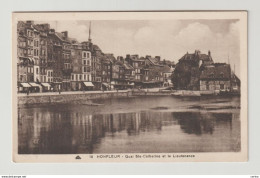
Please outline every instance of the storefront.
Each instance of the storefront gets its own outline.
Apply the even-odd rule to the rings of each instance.
[[[94,86],[93,90],[101,90],[101,82],[92,82]]]
[[[71,81],[70,85],[71,84],[70,88],[71,86],[71,91],[81,91],[83,87],[83,86],[82,82],[76,81]]]
[[[87,91],[92,90],[93,90],[94,86],[92,82],[83,82],[83,90]]]
[[[109,84],[105,83],[102,83],[102,90],[110,90],[110,88]]]
[[[52,91],[52,88],[50,84],[48,83],[41,83],[42,89],[43,92],[47,92]]]
[[[62,90],[62,82],[54,82],[52,83],[53,91],[58,92]]]
[[[22,83],[18,84],[18,92],[25,93],[29,91],[31,87],[31,85],[27,83]]]
[[[42,92],[42,86],[36,83],[32,82],[28,83],[31,85],[30,90],[30,92]]]
[[[63,81],[62,84],[62,90],[65,91],[70,91],[71,90],[71,86],[70,81]]]

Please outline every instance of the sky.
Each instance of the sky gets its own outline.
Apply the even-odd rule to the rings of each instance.
[[[209,49],[214,62],[223,62],[230,63],[232,70],[235,68],[235,73],[240,77],[240,57],[239,20],[233,19],[226,19],[224,20],[125,20],[127,21],[109,20],[106,21],[98,20],[91,21],[91,38],[93,43],[98,45],[104,53],[112,53],[116,56],[126,56],[126,54],[139,54],[139,56],[151,55],[152,56],[162,56],[160,58],[177,62],[185,53],[194,53],[195,50],[199,50],[203,53],[208,53]],[[73,38],[75,38],[80,42],[88,40],[90,21],[40,21],[34,23],[49,23],[52,28],[59,32],[64,31],[68,31],[68,35]]]

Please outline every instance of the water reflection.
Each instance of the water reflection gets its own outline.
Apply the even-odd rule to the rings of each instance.
[[[100,114],[89,115],[84,112],[77,112],[69,111],[65,109],[61,111],[53,110],[46,108],[28,108],[19,109],[19,116],[18,120],[19,130],[19,145],[18,152],[21,154],[58,154],[81,153],[101,153],[160,152],[189,152],[232,151],[240,151],[240,127],[239,114],[229,113],[211,113],[189,112],[165,112],[155,111],[157,112],[146,111],[130,113],[122,113]]]

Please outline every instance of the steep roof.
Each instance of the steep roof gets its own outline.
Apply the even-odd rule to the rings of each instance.
[[[124,69],[133,70],[134,68],[132,66],[127,63],[125,63],[122,65],[126,68]]]
[[[196,56],[194,54],[190,54],[186,53],[180,60],[179,58],[179,61],[186,60],[191,60],[195,58],[194,56]]]
[[[211,56],[210,56],[206,54],[199,54],[199,59],[203,61],[211,61],[212,60]]]
[[[93,45],[93,50],[97,51],[101,51],[101,50],[98,45]]]
[[[231,69],[229,64],[214,64],[214,66],[210,67],[205,67],[202,71],[200,75],[200,79],[229,79],[231,75]]]
[[[118,65],[123,66],[123,62],[119,61],[115,61],[115,64]]]
[[[70,40],[63,35],[63,34],[59,32],[55,32],[55,35],[62,41],[70,43]]]
[[[206,54],[201,54],[200,51],[197,50],[193,53],[189,54],[188,52],[180,59],[179,60],[179,61],[190,60],[200,60],[204,62],[207,61],[212,61],[213,63],[213,60],[210,54],[210,50],[208,55]]]
[[[164,71],[164,73],[171,73],[172,71],[172,69],[168,66],[166,65],[162,67],[162,71]]]

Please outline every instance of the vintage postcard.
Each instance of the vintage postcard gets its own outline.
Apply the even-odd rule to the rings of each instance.
[[[248,124],[247,109],[247,11],[185,11],[183,12],[14,12],[12,19],[12,32],[13,122],[13,162],[20,162],[243,162],[248,160],[248,139],[247,130]]]

